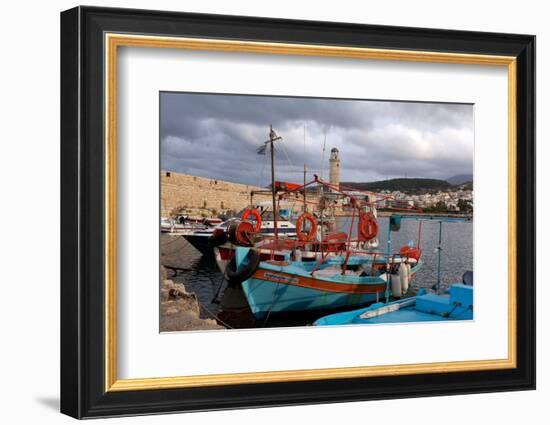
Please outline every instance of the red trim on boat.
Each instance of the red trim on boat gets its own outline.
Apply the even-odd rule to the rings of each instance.
[[[386,287],[386,283],[374,284],[362,284],[340,283],[336,283],[318,279],[301,276],[293,275],[287,273],[271,271],[271,270],[258,269],[252,277],[257,279],[271,282],[296,286],[318,290],[327,292],[338,293],[360,294],[375,293],[385,291]]]

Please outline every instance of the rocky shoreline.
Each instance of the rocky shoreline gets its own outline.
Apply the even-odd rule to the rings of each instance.
[[[201,307],[196,295],[187,291],[184,284],[175,282],[168,278],[170,273],[171,277],[178,270],[190,268],[193,260],[201,255],[180,236],[169,236],[161,235],[160,294],[160,332],[170,332],[190,330],[226,329],[213,318],[201,318]]]

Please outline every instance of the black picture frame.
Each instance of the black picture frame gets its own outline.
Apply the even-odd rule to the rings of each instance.
[[[78,7],[61,13],[61,366],[61,413],[80,418],[305,404],[535,389],[535,37],[530,35],[504,34],[321,22],[122,9]],[[105,173],[103,137],[104,133],[104,36],[106,32],[129,33],[289,43],[514,56],[517,61],[517,270],[521,270],[517,277],[517,367],[513,369],[289,382],[110,392],[105,392],[104,291],[104,179]]]

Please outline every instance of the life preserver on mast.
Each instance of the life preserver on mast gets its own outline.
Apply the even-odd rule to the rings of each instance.
[[[260,231],[262,222],[261,215],[257,209],[247,208],[243,213],[241,219],[244,221],[246,221],[250,215],[253,215],[256,221],[256,223],[254,227],[254,229],[255,233]]]
[[[379,228],[378,223],[372,212],[360,212],[359,217],[358,230],[361,237],[364,241],[369,241],[373,239],[377,236]]]
[[[318,224],[317,220],[314,215],[308,212],[304,212],[298,219],[296,225],[296,232],[298,240],[302,242],[308,242],[313,241],[316,235],[317,231]],[[304,220],[310,221],[311,226],[308,232],[304,232],[303,229]]]

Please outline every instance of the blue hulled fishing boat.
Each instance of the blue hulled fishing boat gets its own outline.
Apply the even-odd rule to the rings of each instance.
[[[390,217],[386,247],[380,249],[377,236],[379,229],[375,204],[384,200],[383,195],[348,188],[326,182],[314,175],[314,180],[292,188],[283,194],[277,191],[274,168],[274,141],[282,139],[271,129],[269,138],[261,148],[262,152],[270,147],[272,167],[272,180],[271,193],[275,222],[273,238],[263,238],[260,245],[255,244],[261,221],[258,217],[255,226],[243,216],[242,220],[229,229],[227,238],[235,244],[234,254],[223,269],[230,284],[240,284],[253,314],[259,320],[273,313],[308,312],[323,312],[329,310],[358,308],[383,299],[386,304],[407,294],[410,283],[422,266],[422,252],[420,245],[423,221],[435,219],[441,223],[445,219],[424,216],[395,214]],[[303,196],[304,209],[296,224],[296,240],[280,240],[277,229],[277,220],[280,201],[286,198],[298,199]],[[323,217],[327,208],[335,208],[336,205],[351,218],[347,233],[319,227],[317,217]],[[419,223],[416,244],[412,241],[396,250],[392,245],[392,232],[400,231],[402,220],[415,220]],[[314,192],[317,197],[320,210],[318,216],[307,211],[308,201]]]
[[[336,255],[328,258],[321,264],[316,261],[281,261],[261,261],[255,268],[250,277],[242,282],[242,287],[252,312],[258,320],[272,313],[324,311],[345,308],[352,308],[385,299],[389,290],[392,276],[396,274],[400,268],[413,277],[422,265],[421,261],[405,257],[393,258],[390,266],[396,273],[387,274],[388,260],[385,256],[365,255]],[[236,256],[237,266],[242,270],[255,263],[254,259],[257,254],[248,248],[238,247]]]

